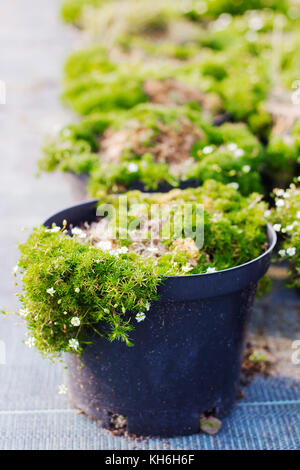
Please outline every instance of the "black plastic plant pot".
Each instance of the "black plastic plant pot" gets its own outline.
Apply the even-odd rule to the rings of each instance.
[[[164,193],[177,188],[184,189],[192,187],[197,187],[202,184],[200,180],[190,179],[185,181],[181,181],[178,186],[173,186],[166,182],[160,183],[156,189],[152,189],[146,188],[142,182],[138,181],[133,182],[127,189],[127,191],[134,190],[138,190],[142,192],[152,193],[153,192],[162,192]],[[77,174],[73,172],[65,172],[64,174],[67,181],[69,182],[73,196],[80,200],[84,200],[86,196],[87,192],[87,188],[89,177],[88,173],[81,174]]]
[[[246,332],[258,280],[265,274],[269,266],[271,254],[276,242],[276,234],[269,224],[267,230],[269,246],[266,252],[254,260],[234,268],[209,274],[168,277],[159,290],[161,300],[153,302],[145,320],[137,325],[131,336],[135,347],[127,347],[124,343],[112,342],[94,336],[95,344],[86,348],[81,358],[68,354],[69,386],[71,400],[74,406],[82,410],[89,416],[100,421],[103,427],[111,429],[115,415],[124,415],[127,419],[128,432],[138,436],[168,437],[198,433],[200,413],[211,410],[220,418],[229,411],[236,399]],[[60,226],[65,218],[69,224],[77,225],[86,221],[91,222],[96,216],[96,200],[66,209],[47,220],[44,225],[49,226],[54,222]]]

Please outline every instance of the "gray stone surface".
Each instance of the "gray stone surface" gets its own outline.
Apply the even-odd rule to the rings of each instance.
[[[14,307],[12,279],[10,274],[17,258],[16,244],[23,236],[20,231],[22,226],[30,227],[42,222],[44,218],[62,207],[74,202],[69,185],[62,174],[48,174],[36,179],[37,161],[41,154],[40,148],[46,133],[52,132],[70,119],[70,115],[59,103],[59,82],[64,58],[71,48],[76,47],[76,36],[74,32],[58,22],[59,0],[13,0],[0,2],[0,79],[6,82],[7,96],[6,105],[0,105],[0,147],[1,169],[0,180],[1,220],[0,237],[1,275],[1,306]]]

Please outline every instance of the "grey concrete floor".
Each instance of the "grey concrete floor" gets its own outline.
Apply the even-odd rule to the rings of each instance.
[[[26,233],[21,231],[22,227],[30,228],[39,224],[58,209],[76,202],[65,176],[61,174],[45,174],[36,179],[37,161],[41,155],[41,148],[45,134],[53,132],[71,119],[71,114],[60,105],[59,96],[63,61],[68,53],[79,45],[76,32],[59,22],[59,0],[0,0],[0,80],[6,83],[6,104],[0,104],[0,157],[1,161],[0,182],[0,257],[1,261],[0,280],[0,309],[14,311],[17,307],[16,289],[13,284],[12,269],[18,258],[17,243],[24,239]],[[22,327],[14,328],[15,318],[7,318],[0,314],[0,341],[5,341],[7,367],[13,363],[14,346],[23,339],[24,332]]]
[[[77,45],[75,31],[58,22],[59,0],[0,0],[0,79],[6,83],[6,104],[0,105],[0,154],[1,162],[0,185],[1,217],[0,240],[1,274],[1,307],[12,308],[16,305],[13,296],[14,289],[12,285],[11,271],[17,259],[16,243],[25,237],[21,232],[21,227],[31,227],[40,223],[50,214],[74,201],[69,185],[62,174],[45,174],[36,179],[37,161],[41,154],[41,147],[45,134],[51,133],[70,120],[70,113],[63,109],[59,101],[59,83],[64,59],[68,52]]]

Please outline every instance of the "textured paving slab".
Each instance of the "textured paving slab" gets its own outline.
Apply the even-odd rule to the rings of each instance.
[[[300,387],[295,366],[287,367],[292,339],[300,339],[300,329],[295,323],[295,313],[298,303],[282,307],[279,317],[275,306],[285,297],[283,293],[273,299],[274,308],[270,308],[270,300],[261,302],[256,309],[252,326],[252,334],[256,337],[285,339],[284,354],[278,374],[266,380],[259,377],[246,389],[244,400],[237,405],[228,418],[224,420],[222,431],[216,436],[197,435],[168,440],[151,440],[143,442],[129,441],[119,437],[113,437],[83,415],[78,414],[70,408],[66,396],[57,395],[58,385],[66,381],[61,367],[47,362],[37,352],[30,350],[21,342],[25,333],[24,326],[13,317],[0,316],[0,340],[6,343],[6,365],[0,365],[0,449],[216,449],[300,449],[300,401]],[[38,224],[55,211],[79,200],[71,191],[69,183],[63,175],[43,175],[39,180],[34,177],[44,134],[68,122],[70,116],[61,106],[58,100],[59,80],[63,59],[70,50],[78,46],[78,38],[74,31],[60,24],[57,17],[59,0],[12,0],[0,3],[0,80],[5,80],[7,87],[7,105],[0,105],[0,156],[1,160],[0,187],[0,257],[1,261],[0,280],[0,308],[14,310],[17,306],[12,283],[11,271],[17,259],[16,243],[26,236],[20,231],[23,226],[31,227]]]

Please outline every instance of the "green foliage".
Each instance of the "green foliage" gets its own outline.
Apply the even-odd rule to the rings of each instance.
[[[80,20],[83,8],[87,6],[91,6],[96,7],[101,5],[105,0],[64,0],[61,9],[61,13],[63,20],[67,23],[76,23]]]
[[[190,5],[190,10],[187,6],[187,15],[194,19],[202,19],[204,14],[211,17],[217,17],[223,13],[228,13],[234,15],[238,15],[242,14],[248,10],[259,10],[264,8],[268,8],[284,12],[287,10],[288,2],[284,0],[251,0],[245,1],[223,0],[207,0],[204,2],[199,2],[192,0],[186,3]],[[201,7],[205,2],[205,7],[201,8]]]
[[[126,3],[115,0],[107,2],[98,9],[90,12],[92,22],[99,17],[97,40],[102,46],[95,46],[76,53],[70,58],[65,71],[65,89],[64,98],[80,115],[114,107],[127,108],[147,99],[142,92],[143,77],[148,77],[147,72],[143,73],[143,55],[154,55],[158,59],[147,65],[149,75],[162,80],[169,76],[176,77],[186,83],[194,82],[203,91],[216,91],[224,101],[225,110],[233,114],[234,120],[243,120],[248,122],[253,130],[265,137],[267,116],[265,112],[261,114],[262,123],[257,117],[261,103],[265,101],[275,78],[284,83],[289,89],[298,78],[299,22],[299,7],[291,2],[271,1],[234,2],[230,1],[196,2],[185,2],[184,9],[181,4],[173,1],[161,2],[151,2],[150,9],[147,3],[135,0]],[[115,45],[121,46],[130,65],[132,51],[134,60],[131,67],[125,69],[122,54],[118,64],[114,63],[102,47],[111,47]],[[188,70],[171,62],[165,63],[164,56],[185,61],[192,60],[192,67]],[[287,40],[281,40],[277,46],[273,44],[273,31],[288,33]],[[195,19],[195,13],[199,9],[200,24],[190,23],[187,18]],[[148,35],[152,25],[154,34],[161,27],[165,31],[157,37]],[[177,28],[182,29],[182,35],[172,34],[173,25],[179,21]],[[279,70],[274,71],[274,46],[279,63]],[[128,91],[128,100],[124,96],[124,84]],[[140,65],[136,58],[137,50],[141,60]],[[105,84],[111,81],[111,90]],[[188,24],[181,23],[185,17]],[[97,22],[91,29],[97,29]]]
[[[90,344],[91,333],[97,334],[109,339],[125,341],[130,347],[129,333],[133,328],[132,315],[145,310],[148,302],[156,298],[157,285],[160,281],[159,273],[151,260],[141,260],[134,254],[116,257],[98,249],[87,243],[82,243],[75,237],[71,238],[61,231],[57,233],[43,227],[35,229],[25,244],[20,246],[21,254],[19,265],[23,274],[23,292],[20,298],[23,305],[20,315],[25,317],[26,323],[37,349],[50,358],[60,355],[63,351],[81,353],[85,344]],[[72,339],[78,340],[78,347],[74,348],[69,344]],[[78,326],[71,324],[74,318],[80,322]]]
[[[124,73],[118,70],[115,72],[108,74],[85,76],[75,80],[69,81],[62,96],[64,102],[70,105],[77,113],[85,115],[97,112],[109,111],[115,109],[129,109],[140,103],[147,101],[147,97],[143,89],[144,78],[137,76],[130,78],[130,71],[128,70]]]
[[[97,166],[93,168],[88,185],[88,190],[91,195],[96,197],[100,196],[107,191],[110,192],[122,192],[131,187],[135,187],[142,183],[146,190],[157,190],[160,184],[167,183],[173,186],[177,186],[178,181],[170,174],[167,163],[159,163],[155,162],[153,157],[150,153],[146,153],[141,156],[134,159],[130,159],[122,158],[121,162],[116,164],[103,162],[98,162]],[[129,163],[134,163],[137,167],[137,171],[131,173]]]
[[[284,136],[271,136],[267,145],[264,168],[264,173],[270,181],[272,187],[287,187],[293,180],[300,162],[300,133],[296,134],[296,126],[294,130],[294,135]]]
[[[162,183],[177,187],[181,181],[192,179],[201,182],[212,179],[225,183],[235,183],[239,185],[241,193],[246,195],[253,191],[261,191],[260,175],[259,171],[263,161],[263,153],[261,145],[244,123],[237,124],[227,123],[217,128],[206,122],[197,108],[156,106],[149,104],[141,104],[126,112],[93,115],[84,119],[80,123],[64,128],[56,139],[48,139],[44,148],[44,157],[40,162],[40,168],[49,172],[57,168],[63,171],[90,174],[89,191],[92,196],[100,196],[104,191],[121,192],[128,188],[141,184],[148,190],[157,190]],[[180,136],[180,130],[183,119],[192,127],[187,132],[199,132],[199,139],[195,144],[190,146],[191,163],[178,175],[172,172],[172,166],[166,161],[156,161],[153,150],[159,143],[155,145],[155,138],[161,134],[160,124],[167,126]],[[129,141],[118,162],[101,160],[101,134],[108,127],[114,131],[130,129],[140,126],[147,131],[147,141],[143,143],[143,150],[138,153]],[[136,171],[132,172],[129,165],[136,164]]]
[[[97,152],[99,148],[98,136],[101,135],[110,123],[112,119],[108,114],[103,114],[99,113],[82,120],[78,123],[66,126],[62,129],[57,137],[47,138],[43,147],[44,157],[39,160],[39,168],[44,171],[53,171],[57,169],[64,171],[68,171],[78,173],[89,173],[98,163],[98,159]]]
[[[158,17],[162,17],[166,23],[171,15],[172,18],[175,14],[179,18],[183,15],[192,20],[202,20],[208,18],[215,18],[224,13],[228,13],[232,15],[240,15],[249,10],[271,9],[285,13],[287,12],[289,4],[288,0],[252,0],[248,1],[218,0],[185,0],[183,9],[181,0],[176,0],[161,2],[157,0],[152,0],[152,7]],[[105,2],[102,0],[64,0],[61,11],[64,21],[74,23],[80,22],[82,15],[83,7],[91,7],[95,8],[100,7],[100,12],[108,7],[112,12],[120,10],[120,0],[106,0]],[[132,15],[134,18],[134,9],[140,8],[141,2],[136,1],[135,4],[131,1],[131,7],[133,10]],[[92,15],[99,13],[93,9]]]
[[[217,270],[227,269],[244,263],[260,255],[266,247],[266,232],[265,228],[266,222],[264,214],[267,207],[266,203],[261,201],[262,197],[255,193],[248,197],[244,197],[231,185],[224,185],[210,179],[197,188],[190,188],[183,190],[175,189],[167,193],[155,193],[149,194],[136,191],[130,191],[126,193],[127,201],[127,211],[129,215],[127,228],[126,247],[131,245],[130,230],[133,220],[140,219],[135,210],[135,204],[141,205],[149,216],[152,205],[156,205],[162,209],[166,204],[173,209],[170,216],[171,228],[176,226],[174,221],[179,207],[188,203],[202,205],[204,210],[204,246],[199,252],[199,258],[195,267],[189,271],[189,274],[206,273],[208,268],[213,267]],[[170,234],[170,238],[161,240],[171,249],[171,253],[164,254],[156,261],[163,275],[170,275],[183,274],[182,267],[191,261],[193,254],[189,250],[181,252],[173,248],[173,244],[176,238],[185,238],[184,230],[178,234],[175,228]],[[119,204],[119,196],[111,195],[102,197],[100,204],[112,204],[117,211]],[[168,220],[162,222],[160,233],[165,234],[165,223],[169,224]],[[196,238],[196,223],[193,218],[192,229]],[[124,227],[122,227],[122,236],[124,236]]]

